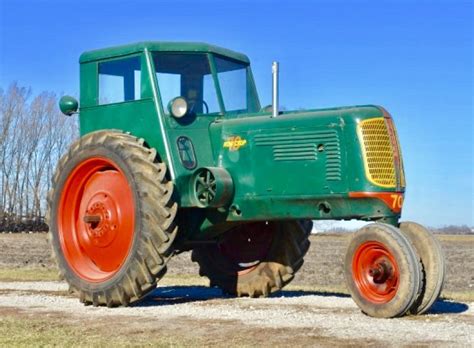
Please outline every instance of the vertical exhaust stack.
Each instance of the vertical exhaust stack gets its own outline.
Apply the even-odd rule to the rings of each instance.
[[[279,63],[275,61],[272,64],[272,117],[274,118],[278,116],[279,112]]]

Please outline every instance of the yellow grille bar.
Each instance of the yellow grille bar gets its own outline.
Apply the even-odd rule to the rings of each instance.
[[[389,134],[383,117],[377,118],[367,119],[360,122],[358,126],[358,133],[364,159],[365,169],[368,180],[375,185],[387,188],[395,188],[397,185],[397,175],[395,167],[393,149]]]

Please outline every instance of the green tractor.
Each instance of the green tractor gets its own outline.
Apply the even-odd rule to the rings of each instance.
[[[349,292],[363,312],[374,317],[390,317],[422,313],[428,310],[440,294],[444,277],[444,258],[439,244],[429,231],[416,223],[399,221],[404,197],[405,181],[401,153],[392,117],[383,107],[371,105],[287,112],[278,111],[278,63],[273,64],[273,104],[262,109],[247,56],[227,49],[201,43],[145,42],[83,53],[80,59],[80,137],[59,162],[48,199],[50,232],[54,254],[61,274],[83,303],[98,306],[125,306],[141,299],[154,289],[165,273],[167,261],[178,252],[192,250],[192,260],[198,263],[201,275],[209,277],[210,285],[220,287],[226,294],[255,297],[266,296],[281,289],[294,278],[308,249],[312,220],[327,219],[345,220],[356,219],[372,222],[355,233],[349,245],[345,262],[345,273]],[[62,97],[59,108],[68,116],[79,112],[79,102],[71,97]]]

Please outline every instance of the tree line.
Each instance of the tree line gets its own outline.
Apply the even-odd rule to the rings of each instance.
[[[28,231],[47,230],[44,220],[46,209],[46,196],[51,187],[51,179],[58,161],[74,139],[78,136],[78,130],[77,117],[65,117],[58,109],[58,96],[51,92],[42,92],[35,95],[30,87],[21,86],[17,83],[12,83],[6,90],[0,89],[0,231]]]

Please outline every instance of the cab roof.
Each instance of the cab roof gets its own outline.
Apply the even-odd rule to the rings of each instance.
[[[195,42],[173,42],[151,41],[147,41],[101,49],[84,52],[80,57],[80,63],[84,63],[127,55],[142,52],[146,49],[150,51],[173,52],[190,52],[213,53],[228,57],[242,62],[249,63],[249,60],[247,56],[241,53],[205,43]]]

